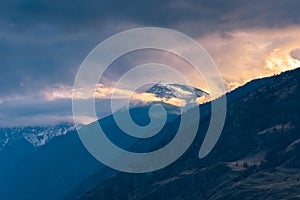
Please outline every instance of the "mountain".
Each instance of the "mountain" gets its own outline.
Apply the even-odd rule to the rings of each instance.
[[[19,199],[29,200],[42,199],[48,200],[65,198],[70,199],[151,199],[155,198],[182,199],[196,199],[217,197],[223,194],[230,199],[231,190],[240,198],[243,191],[253,193],[249,187],[255,183],[264,183],[266,188],[271,177],[275,181],[279,180],[283,182],[277,184],[278,188],[286,188],[285,184],[291,187],[286,191],[300,191],[296,184],[298,174],[299,160],[298,136],[299,128],[299,108],[297,103],[299,99],[299,69],[276,76],[252,81],[232,92],[227,94],[228,104],[227,118],[224,130],[220,139],[213,151],[205,159],[199,160],[198,155],[210,118],[210,102],[200,106],[201,113],[200,128],[194,142],[188,151],[177,161],[168,167],[156,172],[138,175],[119,173],[103,165],[90,155],[81,142],[75,129],[69,130],[66,134],[54,137],[43,145],[35,147],[30,143],[23,136],[0,151],[0,199],[10,200]],[[172,140],[179,124],[180,108],[166,104],[162,104],[168,112],[166,125],[161,132],[153,137],[141,140],[127,135],[116,125],[113,116],[103,118],[97,122],[106,130],[109,138],[120,147],[137,152],[146,152],[154,149],[158,149]],[[148,113],[152,104],[130,108],[130,115],[138,125],[146,125],[150,120]],[[258,185],[254,192],[259,190],[260,184]],[[242,185],[242,189],[238,187],[238,183]]]
[[[22,199],[26,200],[33,199],[47,199],[45,200],[59,199],[68,191],[77,184],[94,173],[100,170],[103,166],[89,154],[80,141],[75,130],[70,130],[64,135],[55,137],[45,145],[34,148],[24,137],[7,146],[0,152],[0,199],[10,200],[17,199]]]
[[[254,199],[300,199],[300,134],[300,108],[298,104],[300,100],[300,68],[273,77],[252,82],[234,92],[228,94],[229,101],[226,122],[221,136],[215,147],[205,159],[198,159],[198,153],[206,132],[210,119],[209,112],[201,118],[197,136],[189,150],[178,160],[166,168],[155,172],[144,174],[137,174],[117,173],[99,182],[88,192],[78,198],[83,200],[106,199],[159,199]],[[171,126],[179,123],[178,118],[167,125]],[[92,177],[99,178],[99,172]]]
[[[58,125],[50,126],[46,126],[26,127],[22,127],[4,128],[0,128],[0,152],[7,145],[9,145],[23,138],[35,147],[41,146],[46,144],[48,142],[55,137],[59,136],[64,135],[69,131],[73,129],[74,129],[74,125],[67,123],[63,123]]]
[[[209,95],[209,94],[197,88],[191,86],[180,84],[175,84],[163,82],[161,82],[154,85],[150,88],[146,90],[147,93],[151,93],[156,95],[157,97],[169,99],[172,98],[176,98],[186,100],[192,100],[198,97],[200,97],[206,95],[206,96]]]
[[[0,153],[0,199],[10,200],[17,199],[29,200],[36,199],[44,199],[46,200],[59,199],[65,195],[80,183],[97,172],[101,172],[101,176],[98,181],[116,172],[103,165],[90,155],[81,142],[75,129],[60,129],[58,125],[57,130],[57,134],[63,133],[63,134],[53,138],[48,142],[43,145],[34,146],[33,144],[37,144],[34,136],[42,138],[41,133],[45,133],[47,129],[50,134],[50,129],[43,128],[3,129],[4,135],[11,135],[17,137],[10,137],[10,141]],[[147,141],[139,142],[136,138],[128,136],[117,126],[112,115],[95,122],[100,124],[103,129],[109,133],[108,137],[118,145],[126,149],[132,149],[138,151],[149,151],[153,146],[153,142],[149,140]],[[150,119],[148,113],[152,103],[143,106],[131,108],[130,113],[136,123],[143,125],[149,123]],[[161,104],[167,109],[167,122],[174,121],[180,114],[181,108],[167,104]],[[163,134],[159,134],[153,138],[157,143],[166,138]],[[173,133],[168,133],[168,126],[161,130],[169,134],[171,138]],[[123,115],[124,111],[122,109],[117,112]],[[33,137],[27,137],[29,133],[33,133]],[[90,183],[90,187],[86,186],[89,190],[94,184]],[[30,138],[32,143],[28,142],[28,138]],[[66,133],[61,130],[68,130]],[[47,138],[46,133],[43,138]]]

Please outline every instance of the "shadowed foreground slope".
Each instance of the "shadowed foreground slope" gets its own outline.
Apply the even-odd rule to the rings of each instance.
[[[272,78],[260,85],[255,91],[251,91],[245,96],[241,98],[234,98],[229,102],[225,127],[217,144],[211,153],[205,158],[201,160],[197,157],[209,120],[209,116],[203,117],[200,123],[200,128],[196,139],[184,156],[167,168],[149,174],[134,174],[118,173],[98,183],[95,187],[80,198],[85,200],[108,199],[130,199],[135,200],[150,199],[224,199],[300,199],[300,136],[299,132],[300,120],[300,110],[299,106],[300,98],[300,69],[291,71],[286,72]]]

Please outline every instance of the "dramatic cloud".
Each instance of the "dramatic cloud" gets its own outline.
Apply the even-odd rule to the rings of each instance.
[[[178,88],[174,88],[179,96],[175,98],[158,97],[158,96],[152,93],[134,91],[123,89],[112,87],[108,87],[102,84],[97,84],[92,91],[80,90],[74,90],[74,98],[79,99],[87,99],[94,98],[99,100],[104,99],[110,100],[111,99],[118,99],[122,100],[127,99],[134,104],[138,103],[161,102],[172,105],[176,106],[181,107],[185,106],[191,100],[182,98],[188,94],[194,95],[192,93]],[[57,91],[52,91],[46,95],[48,99],[53,100],[53,99],[68,98],[72,98],[73,96],[69,96],[68,91],[70,90],[55,90]],[[195,100],[199,103],[203,103],[209,101],[209,96],[205,95],[200,97]]]
[[[102,40],[120,31],[135,27],[148,26],[159,26],[176,29],[196,38],[204,37],[213,33],[218,33],[223,37],[228,37],[225,32],[234,32],[238,30],[246,30],[250,28],[258,28],[279,30],[292,25],[299,24],[300,20],[298,12],[300,2],[292,0],[283,1],[275,0],[261,1],[257,0],[249,1],[230,0],[225,2],[221,0],[203,0],[197,1],[191,0],[187,1],[173,0],[160,1],[156,0],[150,1],[110,1],[106,0],[85,2],[76,0],[55,1],[19,0],[5,0],[0,2],[0,54],[1,66],[0,85],[6,85],[0,88],[0,96],[11,96],[36,93],[53,84],[72,85],[78,67],[90,50]]]
[[[236,0],[197,0],[135,1],[112,0],[92,1],[66,0],[62,1],[54,0],[39,1],[35,0],[2,0],[0,4],[0,111],[1,121],[16,121],[17,125],[24,121],[31,121],[29,116],[19,121],[14,119],[23,113],[31,113],[32,121],[46,121],[47,115],[52,116],[49,121],[60,118],[55,116],[71,116],[71,114],[62,113],[51,103],[66,99],[70,102],[75,75],[81,63],[89,52],[101,41],[114,34],[131,28],[147,26],[157,26],[175,29],[195,38],[205,47],[212,56],[218,66],[228,90],[232,89],[252,79],[275,74],[282,71],[299,67],[300,29],[299,1],[291,0],[244,1]],[[171,65],[185,73],[191,81],[192,85],[208,91],[204,80],[199,79],[192,70],[188,70],[188,64],[166,54],[155,56],[137,54],[133,57],[115,62],[112,68],[101,81],[105,83],[98,95],[103,99],[111,93],[110,89],[124,71],[128,70],[128,66],[132,66],[156,59],[160,62]],[[37,99],[41,102],[46,102],[49,110],[58,110],[55,114],[50,115],[43,111],[46,118],[38,117],[31,112],[37,110],[39,106],[28,109],[29,104],[41,105],[34,101],[30,101],[25,105],[21,103],[30,99]],[[139,96],[140,99],[154,99],[144,94]],[[15,118],[8,113],[15,113]],[[64,102],[65,107],[71,107]]]
[[[241,85],[253,79],[273,75],[288,70],[300,67],[300,62],[297,58],[297,53],[300,46],[300,40],[299,36],[300,32],[300,26],[292,26],[287,28],[275,29],[256,29],[258,28],[250,29],[241,29],[221,34],[220,33],[216,33],[200,38],[199,41],[208,51],[212,56],[225,80],[225,83],[229,90]]]

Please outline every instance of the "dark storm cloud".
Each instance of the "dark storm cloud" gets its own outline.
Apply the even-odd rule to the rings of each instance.
[[[295,59],[299,60],[300,62],[300,49],[295,49],[291,51],[291,56]]]
[[[249,28],[277,28],[290,26],[300,23],[299,11],[300,1],[290,0],[269,0],[265,1],[257,0],[248,1],[242,0],[191,0],[187,1],[181,0],[151,0],[147,1],[137,0],[120,0],[116,1],[106,0],[81,1],[77,0],[1,0],[0,5],[0,109],[2,114],[11,110],[16,116],[28,113],[38,115],[21,102],[14,102],[14,105],[27,109],[14,109],[13,103],[9,106],[1,104],[1,100],[17,97],[24,97],[38,96],[40,92],[57,84],[72,86],[78,68],[85,57],[98,43],[111,35],[130,28],[145,26],[156,26],[172,28],[197,38],[212,33],[219,32],[222,37],[230,37],[226,32],[238,29]],[[35,110],[36,112],[47,113],[56,108],[62,108],[60,114],[65,115],[63,106],[69,108],[66,102],[55,103],[45,106],[50,110]],[[31,101],[32,105],[37,104],[42,109],[45,105]]]
[[[2,1],[1,12],[1,16],[12,22],[11,26],[17,22],[18,26],[27,30],[38,24],[51,24],[66,29],[78,29],[86,27],[97,27],[108,21],[120,20],[131,21],[146,25],[171,26],[181,22],[194,22],[199,21],[205,24],[213,23],[216,27],[224,24],[229,25],[233,27],[242,25],[247,26],[268,26],[285,25],[299,22],[298,12],[300,3],[298,1],[290,0],[285,1],[275,0],[262,1],[258,0],[247,1],[241,0],[196,0],[183,1],[169,0],[161,1],[157,0],[147,1],[132,0],[126,1],[121,0],[117,1],[106,0],[96,1],[92,1],[66,0],[62,1],[56,0],[51,1],[27,0],[14,0],[12,1],[6,0]]]
[[[0,95],[11,95],[33,93],[49,85],[59,83],[71,85],[79,65],[90,50],[102,40],[110,35],[129,28],[141,26],[159,26],[173,28],[196,37],[216,31],[225,32],[229,30],[248,27],[270,27],[287,26],[292,24],[299,23],[299,10],[300,2],[291,0],[283,1],[276,0],[268,1],[219,0],[179,1],[170,0],[162,1],[155,0],[149,1],[113,1],[109,0],[95,1],[64,0],[66,1],[52,0],[43,1],[37,0],[5,0],[0,2],[0,67],[1,71],[0,80]]]

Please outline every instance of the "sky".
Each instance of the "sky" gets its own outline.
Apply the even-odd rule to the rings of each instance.
[[[72,121],[71,102],[73,84],[78,69],[83,60],[94,47],[102,41],[114,34],[133,28],[152,26],[174,29],[188,35],[198,41],[209,53],[218,67],[223,79],[227,92],[251,80],[279,73],[283,71],[300,67],[300,21],[299,10],[300,2],[293,0],[267,0],[263,1],[255,0],[248,1],[240,0],[184,0],[145,1],[137,0],[120,1],[104,0],[85,1],[73,0],[1,0],[0,6],[0,126],[21,126],[39,124],[58,123],[64,121]],[[155,58],[162,62],[170,64],[176,64],[181,68],[185,68],[184,64],[167,58],[167,56],[155,52],[144,55],[137,53],[114,64],[115,68],[105,77],[106,91],[110,89],[110,84],[129,66]],[[108,105],[106,96],[100,93],[99,105]],[[202,88],[201,82],[194,81],[192,85]],[[108,114],[106,109],[103,114]]]

